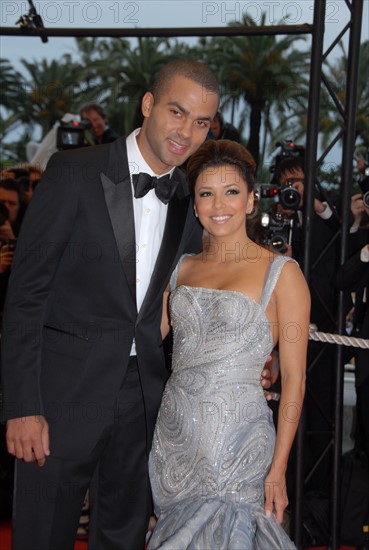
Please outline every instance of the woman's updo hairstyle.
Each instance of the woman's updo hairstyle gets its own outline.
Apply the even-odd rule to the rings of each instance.
[[[196,181],[201,172],[209,168],[227,165],[234,166],[245,181],[249,192],[253,191],[255,183],[255,176],[256,164],[250,152],[242,145],[234,141],[225,139],[226,140],[208,140],[188,159],[186,171],[191,194],[194,196],[194,190]]]

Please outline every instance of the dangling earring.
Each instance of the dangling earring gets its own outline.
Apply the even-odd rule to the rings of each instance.
[[[195,217],[198,218],[198,214],[197,210],[196,205],[194,205],[194,209]]]

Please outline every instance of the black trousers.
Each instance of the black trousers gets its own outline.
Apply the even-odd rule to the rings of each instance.
[[[45,466],[39,468],[33,463],[16,460],[13,520],[13,550],[73,550],[85,492],[90,486],[90,497],[91,513],[89,535],[89,550],[140,550],[144,548],[145,536],[152,507],[148,470],[148,465],[145,412],[136,358],[131,358],[127,372],[114,407],[114,422],[106,427],[92,453],[82,459],[70,460],[48,457]]]
[[[368,420],[369,416],[369,375],[356,387],[356,394],[357,398],[356,407],[356,423],[355,442],[358,448],[362,449],[366,454],[369,460],[369,424]],[[358,369],[362,365],[357,365]],[[368,360],[369,358],[369,352],[368,354]]]

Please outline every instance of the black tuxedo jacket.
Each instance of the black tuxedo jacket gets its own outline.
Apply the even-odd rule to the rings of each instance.
[[[354,320],[353,318],[354,330],[352,336],[369,339],[369,263],[360,261],[361,249],[350,257],[339,269],[337,275],[337,285],[339,289],[349,291],[355,291],[356,295],[355,299]],[[369,350],[361,348],[354,348],[356,368],[355,375],[355,382],[357,387],[360,386],[369,375]]]
[[[194,216],[185,178],[178,168],[172,176],[180,181],[176,192],[169,204],[163,239],[148,291],[138,314],[136,306],[136,276],[135,237],[131,186],[124,137],[113,143],[54,154],[24,218],[13,264],[4,313],[2,345],[3,420],[40,413],[45,416],[50,425],[51,452],[56,456],[77,457],[87,454],[93,447],[102,431],[113,416],[113,406],[127,368],[133,337],[136,342],[137,356],[144,397],[150,443],[164,384],[167,377],[160,330],[163,291],[167,286],[170,275],[182,253],[199,250],[201,246],[201,230]]]
[[[314,212],[312,217],[311,226],[311,250],[310,254],[311,264],[311,269],[309,283],[309,287],[311,295],[311,322],[317,324],[319,330],[331,332],[335,330],[336,326],[337,293],[334,282],[339,259],[337,234],[340,229],[340,223],[334,214],[327,220],[322,219],[319,215]],[[293,216],[294,223],[292,233],[292,238],[293,258],[300,262],[302,257],[303,235],[304,227],[301,227],[297,213]]]

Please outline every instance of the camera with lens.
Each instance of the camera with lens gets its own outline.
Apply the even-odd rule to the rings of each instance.
[[[57,130],[57,148],[62,150],[69,149],[84,147],[90,144],[91,140],[88,137],[88,132],[93,124],[88,120],[76,121],[72,121],[66,122],[61,119],[60,124]]]
[[[291,226],[291,220],[286,216],[269,211],[262,214],[261,217],[261,223],[263,230],[260,242],[278,252],[283,253],[287,252],[287,244],[290,244],[292,227]]]
[[[273,172],[275,171],[275,167],[279,164],[280,161],[286,158],[300,158],[304,159],[305,154],[305,150],[304,146],[295,144],[292,140],[282,140],[284,141],[277,142],[275,146],[281,148],[280,152],[275,158],[275,166],[270,170]]]
[[[260,198],[276,198],[285,209],[294,210],[294,211],[298,210],[301,202],[301,196],[299,192],[293,187],[293,182],[288,180],[284,186],[279,186],[272,184],[260,184]]]

